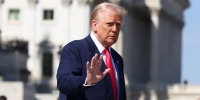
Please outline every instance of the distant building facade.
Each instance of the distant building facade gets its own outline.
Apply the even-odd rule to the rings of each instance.
[[[75,39],[80,39],[84,37],[89,34],[89,22],[90,10],[89,6],[86,1],[73,0],[14,0],[3,0],[0,7],[1,17],[0,22],[1,36],[1,40],[2,44],[14,40],[19,40],[28,43],[27,52],[28,57],[26,65],[28,71],[30,71],[30,81],[36,84],[46,84],[47,80],[49,84],[55,88],[56,86],[56,81],[55,77],[57,68],[58,66],[60,53],[62,46]]]
[[[11,65],[4,63],[0,64],[0,71],[2,74],[4,80],[9,80],[29,82],[36,86],[36,92],[47,93],[56,88],[56,73],[60,58],[60,53],[63,46],[71,41],[83,38],[90,33],[90,27],[89,22],[91,11],[96,4],[106,1],[114,3],[123,6],[127,9],[128,13],[124,20],[124,24],[117,43],[113,47],[123,56],[125,67],[124,66],[128,100],[175,100],[172,95],[177,94],[174,92],[167,93],[177,87],[171,88],[167,85],[180,84],[181,75],[181,43],[182,29],[184,25],[183,12],[189,5],[188,0],[0,0],[0,41],[1,49],[0,54],[5,55],[0,57],[0,61],[4,62],[10,60],[12,61]],[[1,71],[7,66],[11,67],[7,70],[11,70],[13,67],[17,67],[12,75],[17,75],[8,77],[5,71]]]

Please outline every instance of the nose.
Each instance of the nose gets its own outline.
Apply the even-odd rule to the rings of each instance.
[[[115,23],[112,28],[113,33],[114,32],[117,32],[118,31],[118,27]]]

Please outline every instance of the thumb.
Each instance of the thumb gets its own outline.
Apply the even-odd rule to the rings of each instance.
[[[111,68],[108,68],[104,70],[103,75],[104,77],[108,72],[109,74],[110,69]]]

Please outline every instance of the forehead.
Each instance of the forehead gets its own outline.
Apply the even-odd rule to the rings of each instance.
[[[99,12],[99,16],[98,14],[100,20],[101,19],[110,20],[108,19],[113,20],[111,19],[121,21],[122,20],[122,16],[120,14],[113,10],[106,10]]]

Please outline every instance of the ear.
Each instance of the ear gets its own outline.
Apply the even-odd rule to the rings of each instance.
[[[92,26],[93,32],[95,32],[96,34],[97,30],[97,21],[96,20],[92,20],[91,24]]]

